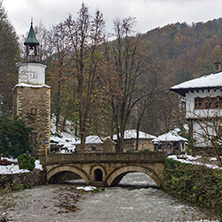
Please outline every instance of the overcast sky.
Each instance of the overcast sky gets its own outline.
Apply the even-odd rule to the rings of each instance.
[[[51,26],[63,21],[69,14],[76,16],[81,6],[82,2],[86,3],[91,13],[95,13],[96,8],[103,12],[106,23],[106,28],[109,33],[112,29],[112,22],[114,18],[124,18],[129,16],[136,17],[137,23],[134,29],[138,32],[144,33],[157,27],[161,27],[168,24],[179,22],[186,22],[190,24],[194,22],[204,22],[222,17],[222,0],[84,0],[86,1],[80,0],[3,0],[3,4],[7,12],[9,20],[16,30],[17,34],[25,34],[29,29],[31,18],[33,16],[34,25],[38,25],[40,21],[48,28]]]

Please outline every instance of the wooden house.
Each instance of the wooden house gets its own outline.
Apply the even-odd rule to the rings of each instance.
[[[190,127],[190,134],[194,147],[200,148],[212,146],[211,142],[211,138],[215,137],[221,128],[222,89],[222,74],[220,66],[220,63],[215,63],[215,73],[207,75],[191,80],[182,83],[174,86],[169,90],[171,90],[177,93],[185,98],[186,112],[186,118],[189,123]]]

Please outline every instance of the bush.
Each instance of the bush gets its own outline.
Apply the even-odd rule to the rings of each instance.
[[[215,210],[222,219],[222,170],[218,169],[213,169],[203,166],[182,163],[171,159],[167,159],[165,163],[163,175],[164,179],[164,190],[168,193],[176,197],[177,198],[185,200],[194,205]]]
[[[35,167],[35,158],[33,157],[31,157],[27,154],[22,154],[18,156],[18,161],[20,170],[21,169],[26,169],[32,171]]]
[[[32,130],[31,128],[25,126],[25,122],[16,118],[13,120],[9,118],[5,118],[1,117],[0,120],[0,153],[1,153],[5,156],[12,157],[16,158],[19,154],[26,153],[24,152],[29,151],[31,154],[32,148],[30,141],[30,134]]]

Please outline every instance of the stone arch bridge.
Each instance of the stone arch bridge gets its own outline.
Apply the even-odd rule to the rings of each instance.
[[[134,172],[141,172],[146,174],[152,178],[156,183],[159,188],[162,184],[161,175],[163,171],[166,154],[163,152],[141,152],[137,153],[86,153],[64,154],[55,154],[44,156],[40,158],[46,172],[47,183],[55,176],[62,173],[67,172],[72,172],[84,179],[87,185],[108,186],[113,186],[117,185],[120,181],[127,173]]]

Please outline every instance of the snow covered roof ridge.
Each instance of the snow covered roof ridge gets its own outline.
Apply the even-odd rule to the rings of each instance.
[[[124,139],[136,139],[137,137],[137,130],[135,129],[131,129],[133,130],[126,130],[124,133]],[[150,134],[140,131],[139,132],[139,139],[152,139],[156,138],[156,137]],[[114,135],[113,136],[113,140],[117,140],[117,134],[116,134]]]
[[[222,72],[218,72],[220,73],[215,73],[207,75],[205,75],[201,77],[190,80],[184,82],[174,86],[169,89],[176,92],[184,96],[185,95],[184,90],[193,89],[198,88],[196,89],[205,88],[213,88],[222,87]]]
[[[36,85],[24,83],[18,83],[20,84],[16,84],[14,88],[11,90],[13,90],[17,87],[23,87],[38,88],[52,88],[46,84]]]
[[[179,128],[175,128],[175,129],[163,134],[159,136],[154,139],[153,138],[153,142],[161,142],[159,141],[166,142],[173,142],[182,141],[186,142],[189,141],[185,138],[178,135],[178,134],[180,131],[180,129]]]

